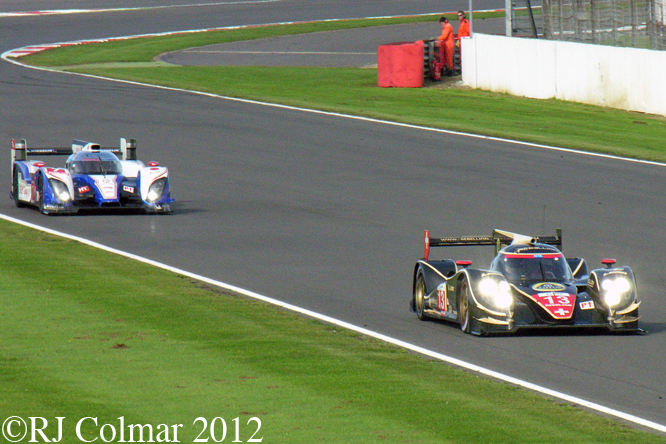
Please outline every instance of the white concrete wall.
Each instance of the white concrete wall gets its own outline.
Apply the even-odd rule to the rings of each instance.
[[[655,114],[666,115],[666,51],[654,51],[641,49],[612,47],[586,44],[494,36],[475,33],[473,37],[462,40],[462,61],[463,83],[469,87],[527,97],[541,99],[553,98],[576,102]]]

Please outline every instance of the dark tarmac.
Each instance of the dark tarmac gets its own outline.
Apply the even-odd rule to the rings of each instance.
[[[182,66],[293,66],[316,67],[364,67],[369,68],[377,66],[377,46],[384,44],[433,39],[440,35],[441,29],[438,22],[396,25],[323,32],[212,45],[184,50],[165,54],[159,57],[159,61]],[[489,34],[503,34],[505,23],[503,18],[474,20],[474,31]],[[454,22],[454,30],[457,30],[458,23]]]
[[[513,377],[663,424],[666,413],[663,355],[666,347],[666,276],[663,272],[665,195],[657,185],[666,182],[666,169],[661,166],[552,150],[485,137],[475,137],[272,105],[32,69],[0,62],[0,139],[27,138],[30,147],[67,144],[75,137],[115,146],[120,136],[138,139],[140,158],[168,165],[176,205],[173,215],[44,217],[36,211],[16,208],[8,196],[11,173],[8,154],[0,164],[0,184],[7,194],[0,201],[1,214],[77,236],[330,316]],[[586,257],[590,266],[599,267],[601,258],[612,257],[631,266],[638,276],[641,300],[641,326],[651,333],[642,337],[553,333],[483,338],[469,337],[454,324],[420,321],[409,310],[413,264],[423,254],[423,229],[430,229],[434,235],[488,235],[494,227],[530,234],[551,234],[556,226],[564,229],[566,255]],[[458,8],[446,2],[390,0],[291,0],[282,2],[103,13],[2,18],[0,46],[5,50],[33,44],[264,23],[427,13]],[[422,31],[407,37],[391,26],[367,49],[347,33],[347,47],[327,33],[308,36],[314,48],[335,39],[337,52],[374,52],[379,44],[433,37],[440,33],[436,21]],[[89,6],[117,7],[129,0],[10,0],[0,2],[0,11]],[[486,249],[443,251],[441,257],[472,260],[477,267],[488,266]],[[452,109],[441,103],[441,119],[473,119],[473,110]],[[280,39],[266,39],[260,50],[275,53]],[[479,0],[478,8],[495,10],[505,4]],[[486,32],[483,21],[474,21],[475,32]],[[160,3],[155,0],[134,0],[133,5]],[[267,53],[257,58],[266,65]]]

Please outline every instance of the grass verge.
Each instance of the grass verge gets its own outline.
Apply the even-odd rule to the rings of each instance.
[[[202,431],[204,417],[208,426],[203,436],[207,438],[214,418],[224,418],[229,428],[227,441],[233,441],[234,418],[238,418],[240,440],[247,441],[261,421],[258,435],[266,442],[402,442],[527,443],[540,442],[637,443],[666,442],[663,437],[640,432],[610,420],[416,356],[386,344],[281,311],[261,303],[221,293],[185,278],[78,244],[0,221],[0,296],[4,308],[0,327],[4,340],[0,352],[0,405],[7,416],[65,417],[63,443],[99,438],[103,423],[107,439],[112,430],[130,432],[119,424],[153,424],[156,436],[162,425],[181,425],[178,442],[191,442]],[[257,28],[70,47],[23,59],[43,66],[88,65],[79,71],[237,96],[466,131],[530,140],[661,160],[663,154],[656,141],[664,139],[662,118],[549,101],[533,101],[458,89],[382,90],[376,87],[376,73],[371,70],[272,69],[268,79],[263,68],[137,68],[136,63],[149,63],[159,53],[208,44],[280,35],[405,22],[401,21],[336,22]],[[86,420],[79,438],[75,433],[76,422],[85,417],[97,417],[97,426]],[[89,65],[127,62],[126,68],[96,68]],[[221,438],[221,422],[217,420],[216,439]]]
[[[536,100],[461,88],[386,89],[377,87],[377,74],[375,69],[319,68],[271,68],[267,71],[265,67],[176,67],[152,62],[161,53],[218,43],[351,28],[438,20],[438,16],[355,20],[254,27],[219,31],[127,40],[118,42],[73,46],[43,52],[21,59],[29,63],[41,66],[55,66],[67,70],[102,76],[208,92],[217,94],[371,117],[387,120],[572,148],[656,161],[666,161],[666,150],[662,141],[666,139],[666,121],[664,117],[591,106],[555,100]],[[495,14],[475,14],[475,21],[499,15]]]
[[[332,442],[451,443],[546,443],[575,442],[598,443],[664,443],[666,438],[636,430],[567,405],[551,401],[521,389],[482,378],[362,336],[292,314],[258,302],[226,294],[179,275],[0,220],[0,294],[2,309],[0,360],[0,407],[6,415],[45,417],[55,424],[55,417],[63,417],[63,443],[110,439],[113,429],[129,443],[130,424],[152,425],[155,441],[173,439],[172,426],[182,424],[177,436],[179,442],[192,442],[204,428],[203,417],[208,425],[202,438],[209,437],[214,418],[223,418],[228,426],[226,443],[235,440],[235,418],[239,418],[239,438],[245,443],[259,427],[256,437],[272,443]],[[215,439],[222,438],[222,422],[216,419]],[[98,420],[85,419],[78,437],[76,424],[87,416]],[[53,439],[57,430],[49,428],[45,435]],[[149,429],[144,427],[144,439],[148,443]],[[137,429],[133,429],[135,442],[139,442]]]

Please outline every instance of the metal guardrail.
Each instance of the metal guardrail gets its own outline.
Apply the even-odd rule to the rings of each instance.
[[[439,59],[439,46],[435,45],[436,39],[424,40],[424,53],[423,57],[424,65],[424,78],[431,80],[439,80],[433,71],[433,62]],[[460,48],[457,44],[454,50],[454,65],[456,73],[461,73],[462,70]],[[458,39],[456,36],[456,42]]]

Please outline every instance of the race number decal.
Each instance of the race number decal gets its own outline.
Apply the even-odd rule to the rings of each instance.
[[[569,319],[572,317],[576,300],[576,295],[562,292],[551,292],[547,293],[537,293],[531,296],[539,306],[546,310],[553,318],[560,320]]]
[[[447,304],[446,287],[443,283],[443,285],[440,285],[437,289],[437,306],[438,310],[443,312],[447,310]]]

